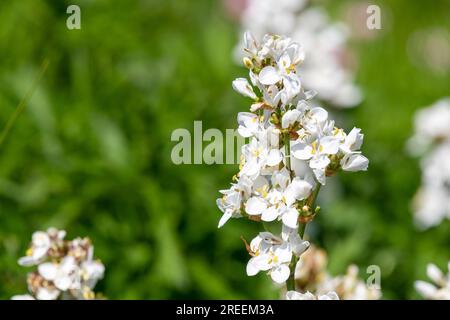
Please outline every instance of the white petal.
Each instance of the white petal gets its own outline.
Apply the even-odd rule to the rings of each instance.
[[[301,114],[301,112],[295,109],[293,110],[289,110],[283,115],[282,120],[282,128],[287,128],[295,123],[300,118]]]
[[[339,150],[339,140],[334,137],[331,137],[327,136],[320,139],[321,153],[327,154],[330,155],[336,154]]]
[[[54,281],[55,286],[59,289],[63,291],[65,291],[69,289],[71,287],[72,283],[72,278],[66,275],[62,275],[62,276],[57,277]]]
[[[324,295],[320,295],[318,298],[318,300],[340,300],[339,297],[336,292],[332,291],[328,292],[328,293]]]
[[[362,155],[353,153],[354,154],[346,154],[340,163],[343,170],[348,171],[354,172],[357,171],[366,171],[368,167],[369,161],[367,158]]]
[[[282,264],[273,269],[272,270],[270,274],[273,281],[280,284],[283,283],[289,278],[290,274],[290,270],[288,266]]]
[[[314,169],[313,171],[315,176],[317,180],[320,184],[324,185],[326,184],[326,180],[325,169]]]
[[[309,196],[311,192],[312,189],[312,185],[306,181],[299,178],[300,177],[295,177],[286,189],[284,193],[285,199],[286,199],[286,203],[288,206],[293,204],[296,200],[301,200]]]
[[[414,286],[417,292],[420,294],[425,298],[430,299],[434,298],[435,295],[438,290],[435,286],[429,283],[422,281],[415,281]]]
[[[21,266],[30,266],[34,265],[38,263],[33,257],[29,256],[25,256],[20,258],[19,257],[18,264]]]
[[[264,85],[272,85],[280,81],[281,79],[278,73],[274,67],[270,66],[266,66],[260,71],[259,76],[259,81]]]
[[[287,300],[316,300],[316,298],[311,292],[307,291],[306,293],[302,293],[295,291],[288,291],[287,295],[286,296]]]
[[[67,273],[71,273],[74,269],[78,267],[75,259],[73,256],[66,256],[61,262],[59,268],[62,272]]]
[[[323,154],[315,157],[310,160],[309,164],[312,169],[325,169],[328,165],[330,162],[329,157],[324,154]]]
[[[261,220],[268,222],[274,221],[279,215],[279,211],[274,207],[276,206],[272,206],[262,212]]]
[[[272,268],[272,264],[268,262],[273,260],[269,253],[264,253],[252,258],[251,260],[253,260],[252,262],[253,266],[261,271],[267,271],[271,269]]]
[[[313,150],[311,145],[307,144],[299,143],[295,145],[294,145],[291,150],[294,157],[300,160],[309,160],[313,156],[312,151]]]
[[[232,85],[233,89],[244,96],[249,97],[253,99],[257,99],[257,97],[247,79],[243,78],[236,78],[232,83]]]
[[[288,211],[283,214],[282,220],[285,225],[291,228],[297,228],[298,226],[298,219],[299,215],[298,211],[294,208],[290,208]]]
[[[51,281],[52,281],[56,278],[58,271],[58,265],[53,263],[47,262],[48,263],[43,263],[38,266],[38,271],[41,276],[45,279]]]
[[[245,206],[245,211],[250,215],[260,215],[267,208],[267,204],[262,198],[254,196],[248,200]]]
[[[253,258],[251,258],[247,264],[246,271],[246,272],[248,276],[253,276],[259,273],[260,270],[257,267],[254,263]]]
[[[283,157],[281,151],[277,149],[271,149],[269,153],[266,160],[266,164],[269,166],[273,166],[277,165],[282,161]]]
[[[97,280],[103,278],[105,268],[103,264],[97,261],[86,261],[82,266],[83,272],[88,276],[86,277],[90,280],[95,279]]]
[[[56,300],[60,293],[60,291],[56,289],[40,288],[39,288],[36,293],[36,299],[39,300]]]
[[[437,284],[441,284],[443,281],[445,284],[445,278],[441,270],[435,265],[430,263],[430,264],[427,265],[427,276]]]
[[[244,33],[244,45],[247,50],[251,53],[256,53],[257,49],[257,43],[254,37],[249,30]]]
[[[34,300],[36,299],[32,296],[28,294],[24,294],[26,295],[16,295],[12,297],[11,296],[11,300]]]
[[[232,215],[231,211],[229,211],[227,210],[222,216],[218,224],[218,228],[220,228],[230,219]]]
[[[33,259],[38,260],[39,260],[45,257],[48,251],[49,247],[45,246],[41,246],[43,247],[34,247],[32,257],[33,255]]]
[[[291,290],[286,293],[286,300],[302,300],[300,299],[301,297],[301,293],[300,293],[296,291]]]
[[[316,108],[312,108],[310,112],[311,117],[317,122],[320,123],[325,122],[328,118],[328,112],[324,109],[320,107],[314,107]]]

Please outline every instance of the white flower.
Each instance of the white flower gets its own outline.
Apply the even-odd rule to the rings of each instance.
[[[29,251],[32,258],[32,253],[36,250],[44,252],[33,262],[37,265],[37,270],[29,273],[27,281],[29,288],[30,295],[15,296],[11,299],[21,299],[52,300],[60,299],[64,300],[69,299],[95,299],[95,294],[92,290],[99,279],[103,278],[104,270],[104,265],[93,257],[94,249],[89,238],[77,238],[70,241],[64,240],[65,235],[65,231],[51,228],[44,232],[34,232]]]
[[[94,261],[92,257],[88,260],[83,262],[80,267],[80,272],[82,280],[83,280],[90,289],[93,289],[98,281],[99,280],[103,278],[105,269],[104,265],[100,262],[98,261]]]
[[[336,291],[341,300],[378,300],[381,296],[381,289],[375,285],[369,286],[362,280],[358,278],[358,274],[359,270],[356,265],[350,265],[347,269],[347,273],[343,275],[335,277],[328,276],[319,284],[317,292],[321,294],[331,291]]]
[[[416,291],[426,299],[437,300],[450,300],[450,275],[445,276],[442,272],[436,265],[432,264],[427,264],[427,276],[432,280],[434,284],[429,283],[424,281],[416,281],[414,284]],[[450,262],[448,265],[448,269],[450,272]]]
[[[353,128],[350,132],[345,138],[344,142],[340,145],[340,149],[346,154],[351,153],[357,151],[359,151],[363,142],[364,135],[360,133],[361,129],[357,128]]]
[[[358,152],[353,152],[355,153],[349,153],[344,156],[340,163],[343,170],[348,171],[354,172],[359,171],[366,171],[368,167],[369,161],[366,157],[362,155]]]
[[[289,110],[283,115],[282,120],[282,128],[287,128],[291,126],[300,119],[301,114],[302,116],[301,112],[296,109],[292,109],[294,110]]]
[[[38,265],[38,271],[41,276],[45,279],[51,281],[55,284],[56,288],[62,291],[65,291],[69,289],[76,289],[80,288],[80,279],[79,268],[76,262],[74,257],[70,256],[66,256],[59,264],[57,263],[49,262]]]
[[[237,183],[232,185],[231,189],[219,191],[223,194],[222,198],[217,199],[216,203],[220,210],[224,213],[222,217],[219,222],[218,227],[222,227],[231,217],[241,217],[240,211],[242,202],[247,199],[250,195],[253,187],[254,181],[245,175],[240,177]],[[255,180],[260,182],[262,178]]]
[[[239,124],[238,131],[241,136],[245,138],[253,136],[257,133],[260,128],[260,125],[259,118],[256,114],[252,113],[244,112],[240,112],[237,117],[238,123]]]
[[[36,294],[36,299],[39,300],[55,300],[59,297],[60,293],[60,292],[58,289],[54,288],[49,288],[41,287],[43,288],[38,288]]]
[[[255,100],[257,99],[257,97],[253,90],[252,86],[249,83],[247,79],[243,78],[238,78],[232,82],[232,86],[234,90],[235,90],[244,96],[249,97]]]
[[[299,256],[309,247],[309,242],[301,239],[298,234],[297,230],[295,230],[283,227],[283,238],[279,238],[268,232],[262,232],[250,242],[250,251],[253,256],[249,261],[247,265],[247,274],[251,276],[255,275],[261,271],[268,271],[273,281],[277,283],[283,283],[289,278],[290,274],[289,264],[292,258],[292,254]]]
[[[432,105],[417,112],[415,119],[415,127],[416,135],[424,138],[431,142],[432,140],[439,139],[450,139],[450,98],[443,98]]]
[[[295,145],[292,151],[293,156],[301,160],[309,160],[309,164],[312,169],[325,169],[330,162],[328,156],[333,155],[337,153],[339,149],[339,144],[338,140],[333,137],[326,136],[317,140],[316,140],[310,144],[308,143],[299,143]]]
[[[325,136],[318,139],[311,143],[306,143],[300,142],[292,147],[292,155],[296,158],[300,160],[307,160],[317,179],[321,184],[325,184],[325,171],[327,167],[330,162],[329,156],[337,153],[339,149],[339,141],[335,137],[329,136]]]
[[[275,68],[271,66],[268,66],[263,68],[259,74],[259,80],[261,84],[270,86],[275,84],[281,80],[280,76]]]
[[[245,206],[245,211],[250,215],[261,215],[261,220],[269,222],[281,217],[284,225],[293,228],[298,227],[298,220],[299,214],[297,209],[292,207],[296,201],[304,199],[310,195],[312,187],[308,182],[296,177],[291,180],[288,170],[284,168],[282,170],[274,173],[271,181],[272,185],[272,189],[268,192],[269,186],[265,184],[264,188],[256,189],[257,193],[248,200]]]
[[[242,151],[245,161],[241,170],[239,174],[250,176],[255,176],[260,174],[263,169],[267,166],[273,166],[277,165],[282,161],[283,157],[281,151],[277,147],[273,148],[270,144],[269,138],[267,136],[261,139],[257,139],[256,137],[252,137],[249,144],[243,146]]]
[[[62,240],[65,236],[65,231],[57,230],[53,228],[48,228],[47,232],[39,231],[34,232],[32,236],[32,242],[30,247],[25,257],[21,257],[18,261],[19,265],[24,266],[29,266],[38,264],[41,261],[47,256],[47,253],[50,248],[53,241]]]
[[[250,259],[247,265],[247,274],[251,276],[255,275],[261,271],[268,271],[273,281],[277,283],[284,283],[289,278],[290,274],[289,264],[292,258],[292,253],[287,243],[270,245],[260,236],[259,236],[252,241],[255,256]],[[272,236],[273,240],[278,238]]]
[[[19,265],[26,266],[33,265],[39,262],[43,258],[45,257],[50,247],[51,243],[50,238],[46,232],[38,231],[32,234],[32,244],[28,253],[27,251],[27,256],[20,258],[18,262]]]

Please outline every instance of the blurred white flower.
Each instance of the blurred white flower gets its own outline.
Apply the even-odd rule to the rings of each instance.
[[[29,272],[27,280],[30,294],[14,296],[12,299],[29,299],[44,300],[67,299],[93,299],[96,297],[93,289],[98,280],[102,278],[104,273],[104,265],[99,261],[94,260],[93,255],[93,246],[88,238],[77,238],[71,241],[64,240],[65,235],[65,231],[50,228],[45,232],[39,231],[34,233],[32,237],[32,242],[27,252],[27,257],[19,259],[19,263],[23,264],[24,259],[27,265],[37,265],[37,271]],[[38,250],[39,255],[32,256]]]
[[[67,256],[62,259],[60,263],[55,263],[51,262],[43,263],[38,266],[38,271],[41,276],[45,279],[54,283],[57,289],[64,291],[71,289],[77,289],[81,286],[79,276],[79,269],[74,257],[70,256]]]
[[[354,77],[353,73],[345,64],[344,58],[349,50],[347,46],[348,32],[347,27],[342,23],[331,23],[324,10],[311,6],[307,0],[289,0],[277,1],[276,5],[270,0],[247,0],[247,5],[241,15],[241,22],[243,30],[249,30],[259,38],[268,33],[277,34],[285,34],[302,44],[302,49],[295,57],[289,56],[279,60],[280,64],[279,71],[286,70],[283,66],[289,64],[289,60],[297,63],[303,63],[299,73],[304,88],[318,90],[318,98],[337,107],[353,107],[361,101],[362,95],[359,89],[353,82]],[[246,34],[241,44],[236,51],[241,51],[243,46],[248,53],[256,55],[256,49],[254,38]],[[280,80],[280,72],[275,72],[274,67],[264,70],[263,82],[274,84]]]
[[[450,161],[446,160],[450,158],[450,98],[445,98],[438,101],[430,107],[418,111],[415,118],[415,134],[408,142],[407,147],[411,154],[416,155],[422,155],[421,163],[422,175],[422,183],[414,198],[413,206],[415,221],[420,228],[425,229],[439,224],[442,220],[450,218]]]
[[[427,264],[427,276],[431,279],[433,283],[429,283],[424,281],[416,281],[414,284],[416,290],[420,295],[426,299],[435,300],[450,300],[450,274],[444,275],[440,269],[436,265],[432,264]],[[448,265],[448,269],[450,272],[450,262]]]
[[[340,300],[339,297],[336,292],[332,291],[329,292],[325,294],[317,296],[308,291],[304,293],[302,293],[295,291],[288,291],[286,295],[286,300]]]
[[[321,296],[326,295],[330,292],[334,292],[343,300],[376,300],[381,298],[381,289],[368,285],[362,280],[358,278],[358,267],[354,265],[350,265],[347,269],[347,273],[343,275],[333,276],[327,272],[327,256],[324,250],[311,246],[301,257],[296,267],[295,274],[297,289],[300,292],[311,292],[313,296]]]
[[[39,231],[33,233],[32,237],[32,241],[30,246],[27,252],[26,256],[19,259],[18,264],[24,266],[28,266],[35,265],[39,263],[47,257],[48,252],[54,243],[63,240],[65,236],[65,231],[60,231],[53,228],[48,228],[47,232]]]

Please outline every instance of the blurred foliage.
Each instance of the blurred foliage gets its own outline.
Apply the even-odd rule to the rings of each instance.
[[[26,292],[26,269],[17,266],[17,260],[24,252],[33,231],[53,226],[66,229],[69,237],[90,236],[95,246],[97,255],[107,266],[105,278],[97,288],[111,299],[218,298],[277,298],[278,292],[265,276],[246,277],[245,266],[248,256],[239,237],[250,239],[258,230],[258,225],[235,219],[218,232],[216,228],[220,213],[215,204],[219,189],[225,188],[237,169],[237,165],[173,165],[170,159],[172,131],[177,128],[193,129],[193,120],[203,120],[203,128],[234,128],[237,112],[248,109],[248,101],[231,90],[231,79],[244,75],[245,70],[233,63],[232,52],[239,35],[239,26],[226,16],[220,2],[205,0],[194,1],[156,0],[89,0],[67,1],[22,0],[0,2],[0,124],[2,129],[38,73],[42,60],[49,59],[49,68],[29,103],[0,149],[0,298]],[[426,232],[419,232],[413,224],[409,203],[420,182],[418,162],[405,154],[404,143],[412,132],[412,117],[416,109],[450,93],[450,75],[434,74],[411,64],[406,52],[407,41],[412,31],[440,25],[449,30],[450,13],[448,1],[434,1],[432,7],[417,1],[400,0],[381,3],[390,15],[390,25],[376,39],[353,42],[358,62],[357,81],[364,91],[365,101],[355,110],[338,111],[341,125],[350,130],[353,125],[363,128],[365,135],[364,151],[371,161],[368,173],[342,175],[331,182],[321,199],[322,213],[307,231],[311,239],[328,250],[331,272],[343,273],[349,263],[356,263],[364,270],[370,264],[381,265],[384,298],[414,298],[413,279],[424,278],[426,262],[432,261],[443,267],[450,258],[450,221]],[[70,31],[65,26],[68,4],[78,4],[82,9],[82,29]],[[345,3],[325,2],[333,16],[339,16]]]

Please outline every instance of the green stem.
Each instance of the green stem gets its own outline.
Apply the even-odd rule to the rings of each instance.
[[[292,270],[291,274],[289,278],[286,283],[287,290],[296,290],[295,279],[295,270],[298,260],[297,256],[294,255],[293,260],[291,263],[290,269]]]
[[[308,205],[312,208],[313,204],[314,205],[316,200],[321,187],[321,185],[322,184],[318,183],[310,198],[308,202]]]
[[[315,203],[322,184],[318,183],[312,194],[308,200],[307,203],[311,210]],[[303,239],[304,236],[307,223],[301,223],[299,227],[299,234],[302,239]]]
[[[46,70],[50,62],[46,58],[42,63],[39,74],[37,75],[28,91],[26,93],[24,97],[19,103],[19,104],[12,115],[9,119],[4,129],[0,134],[0,145],[2,145],[19,116],[24,110],[28,102],[31,98]]]
[[[301,238],[303,239],[306,227],[307,224],[305,223],[301,223],[299,227],[299,231],[298,231]]]
[[[290,138],[289,133],[287,133],[284,138],[285,149],[286,165],[287,168],[290,172],[292,176],[291,170],[291,166],[290,151]]]

